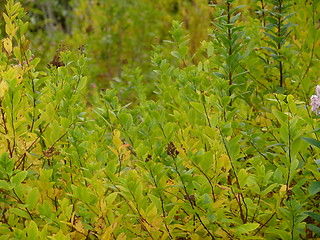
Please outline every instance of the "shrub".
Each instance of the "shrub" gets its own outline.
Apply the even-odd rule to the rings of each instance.
[[[318,120],[308,105],[315,80],[305,85],[306,80],[316,76],[319,36],[306,30],[300,33],[312,36],[311,46],[288,36],[286,41],[295,43],[279,60],[269,56],[267,52],[282,53],[282,47],[269,50],[261,47],[268,40],[260,38],[264,30],[256,31],[262,23],[267,26],[274,2],[253,1],[247,9],[238,7],[235,1],[219,1],[215,7],[221,15],[215,22],[211,38],[201,44],[205,55],[194,62],[188,42],[188,32],[179,21],[172,21],[170,48],[155,47],[152,59],[155,76],[155,96],[150,96],[148,87],[143,82],[143,74],[139,68],[128,68],[124,74],[132,83],[133,104],[124,104],[119,97],[119,88],[108,88],[88,98],[89,91],[95,91],[87,89],[88,59],[82,50],[72,51],[62,44],[46,69],[39,70],[39,59],[34,56],[29,48],[30,43],[25,36],[28,26],[23,20],[25,13],[20,3],[8,0],[4,17],[5,23],[0,56],[0,145],[0,194],[1,214],[0,231],[1,239],[243,239],[316,239],[319,235],[319,161]],[[263,10],[266,6],[267,10],[256,22],[249,14],[251,8]],[[289,76],[281,79],[280,63],[282,59]],[[316,8],[314,3],[306,8],[316,14]],[[246,14],[247,20],[240,21],[240,11]],[[316,21],[304,25],[314,30]],[[166,58],[168,50],[175,61]],[[307,62],[300,61],[301,56],[308,58]],[[310,46],[313,52],[306,54]],[[304,18],[299,14],[295,19]],[[291,34],[298,34],[296,29]]]

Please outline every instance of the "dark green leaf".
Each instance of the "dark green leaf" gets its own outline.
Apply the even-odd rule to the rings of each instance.
[[[316,181],[318,182],[312,182],[309,187],[309,191],[311,195],[313,195],[317,194],[320,190],[320,181]]]
[[[315,139],[306,137],[302,137],[303,140],[311,144],[312,145],[317,147],[320,148],[320,141],[319,141]]]

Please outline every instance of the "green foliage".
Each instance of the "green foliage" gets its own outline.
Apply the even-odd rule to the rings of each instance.
[[[149,82],[153,82],[154,74],[149,60],[152,53],[152,45],[165,46],[165,40],[169,38],[168,30],[173,19],[186,22],[185,27],[190,36],[189,48],[191,56],[198,52],[201,40],[207,38],[207,29],[210,25],[211,11],[206,0],[188,1],[173,0],[153,1],[146,0],[132,1],[123,0],[83,1],[70,0],[66,1],[56,0],[27,1],[22,0],[28,10],[28,14],[32,36],[31,48],[43,60],[38,67],[43,68],[51,61],[60,42],[65,43],[68,49],[75,51],[80,48],[85,54],[89,54],[88,63],[88,75],[92,82],[100,88],[113,87],[119,88],[122,99],[128,99],[128,103],[135,97],[130,91],[130,86],[134,84],[128,78],[126,69],[139,67],[144,75],[143,83],[149,86],[148,92],[155,90]],[[195,56],[194,61],[199,57]]]
[[[212,36],[215,38],[213,42],[213,46],[215,49],[215,54],[219,54],[221,58],[215,59],[219,68],[224,71],[221,73],[217,72],[216,75],[223,78],[228,80],[230,86],[242,85],[246,82],[237,80],[241,76],[246,73],[243,69],[242,64],[243,59],[248,53],[241,51],[244,45],[249,43],[243,39],[244,32],[242,31],[244,26],[236,26],[236,24],[240,18],[241,14],[242,13],[238,11],[244,6],[242,5],[233,8],[234,1],[226,1],[221,5],[215,5],[220,10],[217,13],[217,17],[215,22],[213,22],[217,29]]]
[[[0,58],[0,239],[244,239],[318,239],[320,234],[319,199],[320,188],[318,119],[309,108],[309,97],[317,80],[319,65],[319,34],[313,32],[317,27],[320,15],[315,1],[306,7],[305,15],[298,11],[290,20],[298,25],[295,29],[287,21],[293,9],[301,7],[304,1],[286,5],[281,1],[216,1],[210,10],[214,17],[210,38],[202,42],[201,48],[194,47],[196,25],[190,21],[171,21],[173,17],[199,10],[210,9],[203,1],[119,1],[118,5],[111,1],[79,1],[70,3],[76,11],[74,17],[77,21],[83,18],[92,25],[93,31],[83,36],[88,26],[82,23],[59,46],[52,61],[43,63],[30,51],[30,45],[36,44],[40,33],[28,31],[29,22],[25,22],[26,14],[20,3],[8,0],[5,9]],[[117,72],[120,81],[101,91],[93,87],[88,88],[88,82],[100,81],[94,71],[102,66],[109,66],[112,73]],[[140,57],[150,45],[151,38],[158,35],[167,41],[155,43],[151,63],[146,63],[145,59],[150,53]],[[85,39],[90,47],[73,50]],[[118,66],[126,58],[135,63],[125,66]],[[170,39],[163,27],[171,22]],[[153,65],[153,74],[149,75],[144,64]],[[140,36],[131,40],[127,39],[133,32]],[[153,16],[140,16],[140,9]],[[203,19],[198,15],[192,15],[189,19]],[[103,64],[100,60],[106,57],[106,53],[111,54]],[[144,23],[143,19],[152,17],[152,21]],[[297,36],[308,36],[307,41]],[[39,49],[49,45],[46,41]],[[126,88],[122,81],[129,83]]]

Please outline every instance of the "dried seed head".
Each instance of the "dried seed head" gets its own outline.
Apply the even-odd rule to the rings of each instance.
[[[184,195],[184,198],[192,203],[192,205],[196,205],[195,202],[195,196],[193,195]]]
[[[145,162],[148,162],[152,160],[152,155],[148,154],[147,159],[146,157]]]
[[[171,142],[169,142],[167,148],[166,147],[167,154],[173,158],[176,158],[179,153],[179,152],[176,148],[174,144]]]

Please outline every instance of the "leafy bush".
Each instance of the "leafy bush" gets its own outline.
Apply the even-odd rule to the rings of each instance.
[[[35,57],[30,50],[30,41],[26,37],[29,22],[24,22],[25,13],[20,3],[8,0],[3,18],[5,23],[0,56],[0,145],[0,202],[1,206],[0,239],[254,239],[316,239],[320,236],[319,201],[319,154],[318,119],[309,106],[309,100],[317,81],[320,34],[316,31],[319,18],[318,3],[314,1],[302,10],[311,13],[311,19],[299,11],[290,18],[296,26],[288,22],[293,9],[301,9],[304,2],[274,1],[253,1],[243,8],[234,1],[219,1],[212,4],[214,18],[210,37],[202,42],[200,59],[194,60],[188,34],[193,29],[185,29],[183,23],[173,21],[167,46],[155,47],[151,61],[155,75],[151,84],[144,84],[142,69],[128,67],[121,76],[133,82],[130,91],[132,103],[126,104],[118,97],[123,85],[118,85],[98,92],[94,89],[88,89],[87,76],[94,76],[88,68],[94,62],[86,57],[102,48],[99,44],[87,49],[86,55],[82,49],[71,51],[62,44],[47,67],[38,67],[40,59]],[[105,10],[94,1],[97,15]],[[118,51],[131,49],[133,42],[125,42],[128,46]],[[80,9],[84,10],[87,2],[80,0]],[[98,39],[94,35],[91,40],[93,45]],[[155,89],[155,95],[150,95],[150,88]],[[149,4],[147,0],[135,4]],[[75,41],[81,37],[75,33]],[[118,60],[109,60],[115,65]],[[189,1],[195,5],[199,1]],[[131,56],[127,52],[122,56]]]

